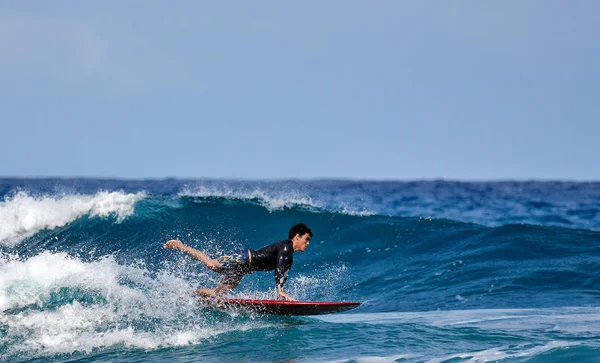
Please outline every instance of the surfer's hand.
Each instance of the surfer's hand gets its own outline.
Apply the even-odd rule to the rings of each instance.
[[[180,249],[183,247],[183,243],[181,241],[177,240],[169,240],[164,244],[164,248],[171,249]]]
[[[279,294],[281,297],[285,298],[285,300],[290,301],[297,301],[297,300],[291,297],[284,292],[282,291],[280,291]]]

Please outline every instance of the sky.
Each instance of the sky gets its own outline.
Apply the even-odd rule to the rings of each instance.
[[[342,178],[380,180],[438,179],[469,180],[600,180],[600,1],[515,0],[497,1],[363,1],[251,2],[47,1],[7,0],[0,2],[0,177],[198,178],[273,179]]]

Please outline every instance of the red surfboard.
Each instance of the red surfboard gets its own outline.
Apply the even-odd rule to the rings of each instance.
[[[336,313],[353,309],[358,307],[362,303],[358,302],[325,302],[303,301],[270,300],[248,299],[224,298],[201,298],[199,301],[201,305],[221,310],[239,310],[255,312],[265,314],[294,316],[307,315],[315,315]]]

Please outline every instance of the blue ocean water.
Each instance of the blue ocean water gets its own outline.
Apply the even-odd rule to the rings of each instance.
[[[389,182],[320,180],[314,181],[249,181],[185,180],[135,181],[80,179],[0,179],[0,361],[25,361],[214,362],[233,361],[256,362],[476,362],[480,361],[553,362],[600,362],[600,183],[550,182],[487,182],[475,183],[440,181]],[[173,238],[214,255],[241,246],[257,248],[286,237],[290,226],[301,221],[309,225],[315,234],[307,252],[295,254],[287,285],[289,295],[306,300],[361,301],[364,305],[350,312],[313,317],[281,317],[209,310],[199,307],[189,293],[198,287],[216,285],[219,277],[182,253],[161,248],[165,241]],[[256,273],[246,277],[231,296],[275,298],[273,273]]]

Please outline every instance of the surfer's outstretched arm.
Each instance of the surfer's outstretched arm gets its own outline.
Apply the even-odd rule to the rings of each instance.
[[[218,260],[212,259],[206,254],[204,252],[200,251],[188,246],[184,245],[181,241],[177,240],[169,240],[164,244],[164,248],[171,249],[175,249],[183,251],[204,264],[208,268],[212,270],[216,270],[221,266]]]

